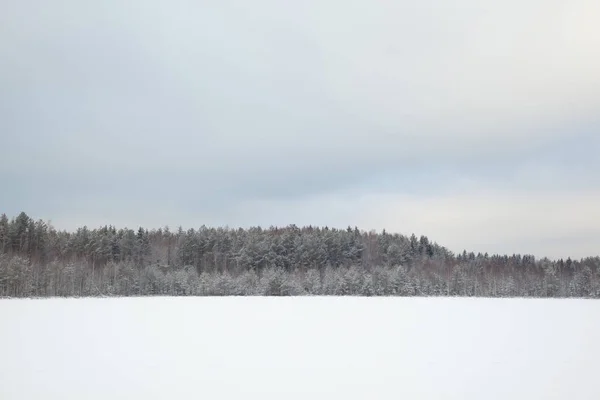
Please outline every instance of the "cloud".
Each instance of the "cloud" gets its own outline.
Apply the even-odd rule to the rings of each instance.
[[[600,4],[590,0],[552,2],[537,0],[496,2],[465,0],[450,5],[441,0],[428,2],[306,1],[294,5],[273,0],[204,2],[108,1],[92,5],[66,0],[56,3],[7,1],[0,16],[0,50],[5,56],[0,68],[0,132],[5,151],[0,159],[0,178],[8,190],[1,204],[9,214],[21,211],[64,222],[65,226],[100,223],[189,226],[201,221],[234,225],[272,221],[382,225],[393,198],[412,206],[424,202],[441,211],[445,200],[452,198],[450,211],[465,219],[463,210],[485,208],[493,220],[505,218],[491,197],[481,197],[490,187],[517,210],[527,210],[516,199],[560,196],[565,192],[575,200],[587,198],[600,187],[599,140],[600,72]],[[453,237],[419,212],[412,229],[431,236]],[[342,192],[361,199],[382,195],[367,205],[381,211],[381,216],[364,214],[362,202],[348,201]],[[477,237],[463,236],[464,247],[478,246]],[[507,234],[495,239],[508,245],[516,247]],[[579,226],[580,234],[589,228],[564,220],[565,226]],[[554,245],[539,245],[540,251],[553,252]],[[262,213],[262,203],[274,216]]]

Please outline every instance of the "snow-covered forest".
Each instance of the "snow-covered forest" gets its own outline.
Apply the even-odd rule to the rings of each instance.
[[[422,296],[551,297],[600,297],[600,257],[591,257],[579,260],[561,260],[537,259],[531,255],[493,255],[464,252],[455,254],[424,236],[366,232],[351,227],[342,230],[325,227],[282,227],[239,229],[201,227],[197,229],[120,229],[110,226],[93,229],[83,227],[74,232],[60,231],[41,220],[36,221],[23,212],[10,220],[4,213],[0,218],[0,297],[185,295],[202,296],[248,295],[288,296],[293,295]]]

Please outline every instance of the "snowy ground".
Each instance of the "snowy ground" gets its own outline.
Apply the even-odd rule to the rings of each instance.
[[[229,298],[168,298],[0,300],[0,399],[218,399],[545,399],[600,399],[600,300],[535,300],[412,298]]]

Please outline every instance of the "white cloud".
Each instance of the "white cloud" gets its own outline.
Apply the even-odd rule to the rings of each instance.
[[[600,176],[594,149],[600,103],[600,4],[595,0],[455,1],[308,1],[296,3],[262,0],[251,2],[224,1],[195,4],[188,2],[105,2],[96,6],[69,0],[53,6],[39,1],[34,9],[22,2],[8,2],[0,17],[0,52],[7,54],[0,71],[0,126],[7,151],[0,160],[0,177],[8,183],[7,212],[27,206],[30,214],[74,225],[112,223],[119,225],[281,224],[354,225],[425,234],[452,248],[559,255],[572,252],[597,254],[592,242],[573,242],[575,235],[599,236],[593,224]],[[574,146],[585,137],[589,148]],[[426,195],[419,188],[440,188]],[[426,179],[407,186],[408,178]],[[447,191],[448,187],[459,187],[465,192]],[[393,182],[403,172],[402,183]]]
[[[409,2],[379,3],[371,7],[380,11],[342,15],[337,21],[346,29],[319,32],[325,43],[323,52],[327,60],[334,93],[357,113],[378,122],[402,129],[405,116],[437,120],[450,129],[428,130],[424,132],[442,136],[446,133],[461,136],[460,132],[451,132],[456,127],[468,136],[482,134],[491,129],[496,134],[511,134],[497,129],[497,123],[522,124],[544,118],[553,119],[580,113],[590,113],[600,102],[600,28],[596,22],[600,16],[600,6],[597,2],[584,0],[571,2],[523,1],[453,3],[452,9],[442,3],[413,5]],[[332,15],[325,15],[322,26],[326,25]]]

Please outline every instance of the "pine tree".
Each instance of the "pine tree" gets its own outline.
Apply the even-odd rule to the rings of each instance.
[[[0,217],[0,254],[2,254],[6,253],[8,249],[9,239],[9,221],[7,216],[3,213]]]

